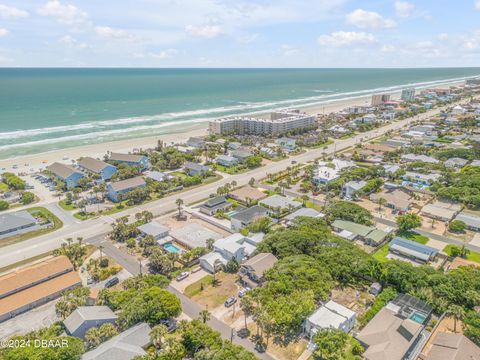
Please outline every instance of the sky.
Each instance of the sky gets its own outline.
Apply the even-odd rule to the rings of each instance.
[[[480,0],[291,0],[42,0],[0,0],[0,67],[295,67],[453,67],[480,66]]]

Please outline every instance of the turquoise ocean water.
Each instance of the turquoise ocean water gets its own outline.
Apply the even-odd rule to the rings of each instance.
[[[480,75],[480,68],[390,69],[23,69],[0,69],[0,158],[7,158],[81,145],[180,131],[201,126],[210,119],[227,115],[263,111],[279,107],[298,106],[302,107],[365,95],[384,90],[391,91],[410,86],[422,87],[439,85],[452,80]]]

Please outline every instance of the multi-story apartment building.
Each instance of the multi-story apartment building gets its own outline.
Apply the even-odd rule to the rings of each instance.
[[[406,88],[408,89],[403,89],[401,95],[401,100],[406,101],[413,101],[415,98],[415,88]]]
[[[273,111],[268,118],[258,118],[241,116],[222,118],[214,120],[209,123],[209,130],[211,134],[232,135],[264,135],[277,136],[293,130],[304,129],[309,129],[315,127],[316,123],[315,116],[301,113],[297,110]]]

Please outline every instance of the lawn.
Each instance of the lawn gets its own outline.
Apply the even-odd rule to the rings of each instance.
[[[59,229],[63,226],[63,222],[57,217],[47,209],[43,207],[33,207],[25,210],[32,214],[41,214],[51,222],[53,226],[46,228],[33,231],[8,237],[0,240],[0,247],[6,246],[33,238],[42,235],[55,231]]]
[[[84,221],[82,220],[87,220],[95,217],[98,216],[97,214],[93,212],[87,213],[86,214],[82,212],[78,212],[73,215],[73,216],[78,219]]]
[[[425,236],[418,234],[412,231],[405,231],[403,232],[398,232],[398,236],[424,245],[429,241],[429,238]]]
[[[473,261],[479,263],[480,263],[480,253],[470,250],[469,254],[467,255],[466,260]],[[446,253],[450,256],[451,256],[452,247],[456,245],[449,244],[442,250]]]
[[[217,171],[223,172],[229,174],[239,174],[247,172],[251,170],[250,168],[242,166],[225,166],[217,164],[216,163],[216,167]]]
[[[196,302],[204,307],[208,307],[208,309],[214,309],[223,304],[227,298],[237,293],[238,288],[235,282],[237,278],[237,274],[230,274],[221,272],[216,274],[216,278],[218,282],[216,286],[212,285],[213,276],[209,275],[190,285],[186,288],[184,294]]]
[[[372,256],[378,261],[382,263],[388,261],[388,258],[386,257],[388,254],[389,247],[388,244],[384,244],[386,245],[381,246]]]
[[[67,204],[67,199],[63,199],[58,203],[61,208],[66,211],[70,211],[75,209],[76,208],[74,203]]]

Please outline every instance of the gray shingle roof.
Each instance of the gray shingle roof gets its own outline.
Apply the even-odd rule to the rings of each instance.
[[[140,162],[144,156],[145,155],[129,154],[115,153],[111,153],[109,159],[113,161],[126,162]]]
[[[145,180],[141,177],[136,177],[112,183],[110,185],[113,189],[116,192],[124,190],[138,187],[146,185],[146,184]]]
[[[67,317],[63,322],[66,328],[70,333],[74,333],[85,321],[92,320],[103,320],[116,319],[117,317],[113,311],[109,307],[105,306],[80,306]]]
[[[77,162],[79,166],[88,170],[95,173],[99,173],[105,168],[109,166],[114,166],[102,161],[94,158],[88,157],[84,157]]]
[[[17,212],[4,214],[0,215],[0,233],[2,233],[12,229],[16,229],[22,227],[30,225],[36,225],[36,219],[27,211],[23,210]]]
[[[74,173],[78,173],[83,175],[84,174],[80,171],[69,165],[61,164],[63,163],[54,162],[54,163],[47,167],[47,169],[55,175],[63,179],[67,178],[68,177]]]
[[[238,213],[232,215],[231,218],[234,219],[238,220],[244,223],[248,222],[255,218],[260,217],[266,216],[268,211],[264,208],[260,206],[256,205],[246,209],[238,212]]]
[[[145,323],[140,323],[128,329],[97,347],[97,348],[86,353],[82,356],[82,360],[129,360],[138,355],[145,355],[146,353],[143,349],[150,344],[150,336],[149,336],[151,329],[149,325]]]

